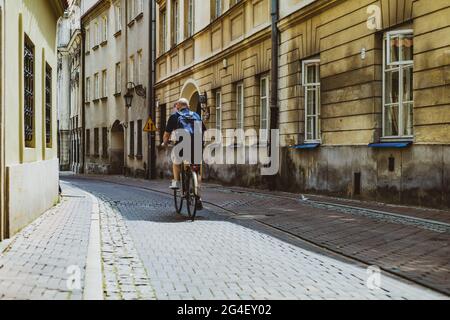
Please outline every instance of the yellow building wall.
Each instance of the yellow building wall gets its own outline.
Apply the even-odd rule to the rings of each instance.
[[[56,203],[58,199],[57,121],[56,90],[57,75],[56,34],[57,13],[51,1],[35,0],[8,0],[4,2],[3,15],[4,19],[3,34],[3,93],[5,137],[4,144],[6,176],[6,211],[9,235],[14,234]],[[35,47],[35,85],[34,126],[35,148],[25,148],[23,129],[23,48],[24,34],[28,35]],[[50,147],[46,147],[45,138],[45,66],[47,62],[52,67],[52,142]]]

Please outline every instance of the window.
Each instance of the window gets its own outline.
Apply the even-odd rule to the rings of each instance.
[[[90,77],[87,77],[86,79],[86,83],[85,98],[85,102],[90,102],[91,98],[91,81]]]
[[[269,110],[270,112],[269,103],[269,81],[268,77],[262,77],[260,80],[260,129],[267,130],[270,128],[269,123]]]
[[[122,11],[121,6],[119,1],[115,6],[115,31],[118,32],[122,30]]]
[[[120,62],[116,64],[115,73],[115,93],[117,94],[121,93],[121,81],[122,83],[121,76],[121,64]]]
[[[221,16],[222,12],[222,0],[211,0],[211,18],[212,20],[216,19]]]
[[[96,21],[94,24],[94,46],[95,48],[98,44],[99,45],[101,37],[101,31],[99,27],[99,23]]]
[[[131,56],[129,60],[128,75],[128,82],[135,82],[135,60],[134,56],[135,55]]]
[[[35,77],[34,73],[35,69],[35,59],[34,52],[35,48],[34,45],[29,38],[25,34],[24,55],[24,122],[24,128],[25,146],[29,148],[34,148],[34,115],[34,87]]]
[[[321,89],[320,84],[320,60],[308,60],[303,62],[303,84],[305,100],[305,142],[317,142],[321,140],[320,133],[320,93]]]
[[[107,96],[107,70],[103,70],[105,71],[102,71],[102,83],[101,90],[102,98],[106,98]]]
[[[129,137],[129,153],[130,157],[134,156],[135,148],[135,143],[134,145],[135,139],[134,141],[135,137],[134,122],[132,122],[134,121],[130,122]]]
[[[94,76],[94,100],[98,100],[100,97],[100,88],[99,79],[99,75],[97,72]]]
[[[137,82],[138,86],[140,83],[142,86],[143,82],[143,59],[142,50],[140,50],[137,55],[138,56],[137,67]]]
[[[92,46],[91,44],[90,29],[89,27],[86,27],[85,32],[85,40],[86,52],[89,52]]]
[[[134,19],[136,15],[135,11],[136,13],[135,3],[136,5],[135,1],[137,0],[127,0],[128,10],[128,22],[131,23]]]
[[[166,10],[165,8],[161,10],[160,15],[160,54],[161,54],[165,53],[167,45],[167,21]]]
[[[414,105],[413,96],[413,47],[414,43],[412,30],[401,30],[386,33],[383,48],[384,46],[383,79],[383,138],[404,138],[411,139],[413,136],[413,109]]]
[[[160,121],[159,125],[160,137],[161,142],[163,141],[163,137],[165,133],[166,129],[167,119],[167,108],[166,104],[162,104],[161,106],[160,104]]]
[[[102,19],[102,42],[106,42],[108,39],[108,17],[106,16],[105,15]]]
[[[137,16],[144,12],[144,7],[143,0],[134,0],[135,2],[135,11],[136,9],[135,16]]]
[[[171,38],[172,42],[172,46],[175,46],[179,41],[179,4],[178,0],[173,0],[172,3],[172,8],[171,27],[172,36]]]
[[[222,96],[220,91],[218,91],[215,93],[216,103],[216,128],[218,131],[222,131]]]
[[[108,156],[108,130],[105,126],[103,129],[102,127],[102,147],[103,151],[102,154],[103,158],[107,158]]]
[[[46,144],[47,148],[52,148],[52,97],[53,93],[52,86],[52,68],[46,63],[46,69],[45,92],[45,126]]]
[[[87,156],[90,156],[91,152],[91,142],[90,138],[91,139],[90,131],[88,128],[86,131],[86,138],[85,136],[86,142],[86,149],[85,151]]]
[[[194,8],[194,0],[186,0],[185,3],[185,37],[188,38],[193,36],[195,31]]]
[[[142,140],[143,129],[142,124],[143,126],[142,120],[138,120],[137,123],[137,155],[138,157],[142,157],[143,153],[143,138]]]
[[[243,83],[239,83],[236,87],[236,110],[237,108],[236,127],[238,129],[244,129],[244,119],[245,115],[244,98],[244,88]]]
[[[94,155],[95,157],[99,156],[100,152],[99,139],[99,130],[100,129],[96,128],[94,130]]]

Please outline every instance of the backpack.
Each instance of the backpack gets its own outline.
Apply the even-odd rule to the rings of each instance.
[[[196,113],[188,110],[183,110],[178,112],[177,112],[179,116],[178,119],[178,129],[183,129],[187,131],[191,136],[193,136],[195,131],[195,123],[198,122],[202,122],[202,120],[200,116]]]

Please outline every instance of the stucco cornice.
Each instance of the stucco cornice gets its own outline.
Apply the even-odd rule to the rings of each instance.
[[[68,8],[68,4],[67,0],[51,0],[49,1],[53,9],[56,16],[59,17],[63,15],[65,10]]]
[[[290,28],[294,25],[302,21],[320,13],[321,12],[326,10],[333,6],[334,6],[345,1],[346,0],[320,0],[311,3],[304,7],[296,11],[281,19],[278,24],[278,27],[281,32],[285,31]]]

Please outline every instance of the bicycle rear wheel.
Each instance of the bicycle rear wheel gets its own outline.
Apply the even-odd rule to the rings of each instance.
[[[181,214],[181,212],[183,208],[183,204],[184,200],[182,192],[182,190],[180,189],[176,190],[174,190],[174,200],[176,212],[177,214]]]
[[[187,206],[189,217],[194,221],[196,216],[198,203],[198,198],[197,191],[198,181],[197,174],[194,172],[189,175],[189,177],[187,183],[187,191],[186,189],[187,196],[186,198],[187,202]]]

